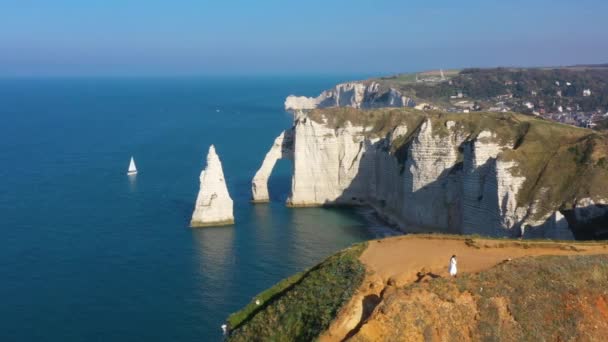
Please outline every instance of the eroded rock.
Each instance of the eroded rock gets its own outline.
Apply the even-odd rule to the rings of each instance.
[[[192,217],[191,224],[192,227],[202,227],[211,226],[230,225],[234,223],[233,208],[233,202],[228,192],[220,159],[216,153],[215,147],[211,144],[207,157],[207,163],[206,168],[200,173],[200,188]]]

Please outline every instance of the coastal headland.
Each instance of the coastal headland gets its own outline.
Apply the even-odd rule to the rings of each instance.
[[[229,318],[232,330],[230,340],[243,341],[258,333],[257,338],[281,340],[316,338],[322,341],[341,341],[348,339],[355,341],[477,340],[485,338],[508,341],[525,339],[584,338],[597,341],[608,328],[608,293],[604,290],[608,284],[608,242],[574,242],[566,241],[494,239],[436,234],[432,235],[410,235],[370,241],[340,252],[307,271],[285,280],[255,299],[263,299],[260,305],[252,304]],[[446,271],[451,254],[457,254],[459,262],[459,275],[453,279]],[[333,301],[315,300],[326,292],[335,295]],[[348,281],[335,278],[349,275]],[[267,324],[274,328],[261,328]]]

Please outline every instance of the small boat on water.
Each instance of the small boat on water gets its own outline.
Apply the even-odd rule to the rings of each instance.
[[[132,156],[131,158],[128,170],[127,175],[134,175],[138,172],[135,164],[134,159]]]

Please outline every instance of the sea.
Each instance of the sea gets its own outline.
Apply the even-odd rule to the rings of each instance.
[[[368,210],[311,208],[291,209],[283,205],[290,191],[291,163],[280,160],[269,181],[271,203],[251,204],[250,182],[278,133],[292,125],[292,116],[283,109],[284,98],[291,94],[313,96],[341,81],[356,79],[358,75],[331,76],[123,78],[34,78],[0,79],[0,341],[221,341],[221,326],[229,314],[249,303],[255,295],[287,276],[309,268],[335,252],[357,242],[394,234]],[[235,226],[193,229],[188,227],[209,145],[215,144],[234,203]],[[133,178],[125,175],[132,155],[140,172]]]

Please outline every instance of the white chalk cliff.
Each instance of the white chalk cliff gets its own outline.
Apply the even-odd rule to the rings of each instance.
[[[233,208],[233,202],[228,192],[221,162],[212,144],[209,149],[206,161],[207,165],[200,175],[200,189],[197,198],[191,222],[191,227],[201,227],[210,226],[229,225],[234,223]]]
[[[324,91],[318,96],[313,98],[309,97],[291,95],[286,98],[285,103],[285,109],[294,111],[319,108],[338,107],[369,108],[394,107],[415,107],[414,100],[404,95],[394,88],[382,89],[379,83],[375,82],[347,82],[349,83],[338,84],[332,89]]]
[[[279,135],[254,179],[252,189],[254,201],[268,201],[267,180],[277,159],[284,158],[293,160],[293,176],[288,204],[292,206],[313,206],[339,204],[372,206],[383,217],[405,231],[426,231],[514,237],[539,237],[561,239],[573,239],[572,230],[557,204],[539,202],[518,204],[518,196],[526,180],[517,170],[518,164],[507,155],[517,148],[515,141],[502,141],[491,129],[474,133],[465,123],[443,119],[426,119],[415,123],[404,121],[381,135],[370,134],[373,128],[353,125],[349,120],[335,128],[325,118],[314,120],[305,109],[329,103],[357,107],[363,106],[367,89],[352,83],[347,86],[342,85],[316,99],[288,98],[285,106],[294,113],[294,126]],[[608,215],[607,199],[580,199],[573,211],[573,217],[582,220]],[[409,141],[403,147],[401,160],[392,148],[397,139]],[[349,100],[341,102],[346,93]],[[547,189],[539,188],[538,193]]]

